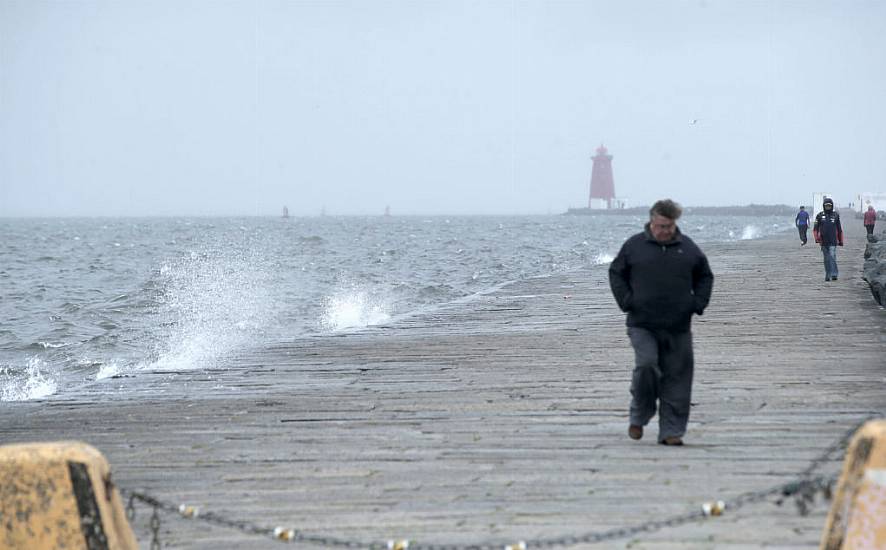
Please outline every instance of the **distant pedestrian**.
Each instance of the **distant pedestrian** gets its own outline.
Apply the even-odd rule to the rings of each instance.
[[[643,428],[659,410],[659,443],[667,445],[682,445],[689,417],[691,390],[694,366],[691,327],[692,314],[701,315],[709,302],[713,286],[713,277],[706,256],[690,238],[682,234],[676,223],[682,212],[681,206],[668,199],[655,202],[650,211],[650,220],[642,232],[632,236],[624,243],[609,269],[610,286],[620,309],[626,313],[627,332],[635,353],[635,367],[632,373],[629,436],[637,441],[643,437]]]
[[[825,281],[836,281],[838,277],[838,270],[836,254],[836,246],[843,246],[843,233],[839,214],[834,209],[833,199],[825,198],[822,205],[823,210],[816,215],[813,229],[814,241],[820,245],[823,255],[825,271]]]
[[[805,210],[805,206],[802,205],[798,208],[800,209],[795,219],[795,224],[798,229],[799,235],[801,242],[801,246],[805,246],[807,243],[807,231],[809,224],[809,214]]]
[[[868,235],[872,235],[874,230],[877,214],[872,205],[869,205],[867,210],[864,215],[863,223],[866,229]]]

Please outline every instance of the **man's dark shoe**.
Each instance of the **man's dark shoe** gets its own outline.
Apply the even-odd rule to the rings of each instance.
[[[832,277],[831,279],[832,281],[836,281],[839,279],[836,277]]]
[[[677,436],[669,436],[660,441],[660,444],[671,446],[682,446],[683,442],[681,438]]]
[[[638,425],[633,425],[633,424],[629,426],[628,434],[631,439],[636,440],[640,440],[643,435],[643,427]]]

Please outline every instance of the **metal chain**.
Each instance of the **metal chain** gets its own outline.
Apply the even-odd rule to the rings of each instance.
[[[160,524],[160,520],[158,512],[158,506],[154,506],[152,515],[150,521],[150,527],[152,531],[151,550],[161,550],[161,545],[159,537]]]
[[[417,544],[406,541],[366,542],[341,539],[329,536],[307,535],[298,531],[264,527],[245,521],[235,521],[211,512],[197,513],[192,509],[162,501],[148,494],[120,488],[121,495],[130,497],[126,515],[134,518],[134,499],[154,507],[150,525],[153,532],[151,550],[160,550],[159,533],[160,522],[157,510],[179,514],[194,519],[237,530],[247,534],[267,537],[286,542],[303,542],[329,547],[377,550],[399,550],[407,547],[411,550],[500,550],[504,547],[508,550],[524,550],[528,547],[537,548],[562,547],[620,539],[643,533],[650,533],[665,528],[679,526],[719,514],[728,503],[728,510],[736,510],[746,505],[760,502],[777,496],[776,504],[781,505],[785,498],[794,498],[801,516],[807,514],[816,495],[820,493],[829,500],[837,476],[816,476],[812,475],[837,451],[845,449],[852,436],[860,426],[878,415],[868,417],[852,427],[838,440],[823,451],[792,481],[762,490],[744,493],[725,503],[720,502],[717,513],[713,514],[701,509],[664,519],[646,522],[633,526],[546,539],[527,540],[515,545],[486,543],[465,545],[457,544]]]
[[[652,521],[633,526],[548,539],[527,540],[523,542],[524,547],[541,548],[562,547],[620,539],[643,533],[650,533],[664,528],[675,527],[703,519],[709,516],[700,509],[695,511],[660,520]],[[824,487],[829,487],[833,479],[817,478],[813,480],[797,480],[764,490],[746,493],[738,496],[728,504],[730,510],[735,510],[745,505],[762,501],[775,495],[788,496],[802,495],[810,498],[819,491],[824,492]],[[371,550],[390,550],[391,542],[365,542],[346,540],[328,536],[312,536],[296,532],[289,541],[311,543],[322,546],[344,548],[367,548]],[[198,519],[217,525],[237,530],[249,534],[281,540],[272,529],[255,525],[248,522],[231,520],[210,512],[199,515]],[[410,544],[410,550],[500,550],[505,544],[486,543],[470,545],[444,544]],[[161,502],[151,496],[132,492],[130,496],[153,506],[154,514],[151,525],[154,530],[154,541],[152,541],[152,550],[159,549],[158,535],[159,521],[153,522],[158,509],[178,513],[180,509],[170,504]]]
[[[132,495],[128,498],[128,503],[126,507],[126,515],[127,519],[131,522],[135,519],[135,508],[134,504],[136,496]]]
[[[801,474],[801,477],[809,477],[825,462],[831,460],[831,455],[839,450],[844,451],[848,445],[849,442],[858,429],[868,421],[879,417],[879,415],[871,415],[860,421],[849,429],[844,434],[840,439],[836,441],[816,458],[810,464]]]

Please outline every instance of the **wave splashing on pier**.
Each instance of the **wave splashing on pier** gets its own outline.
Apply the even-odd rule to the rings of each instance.
[[[336,333],[388,322],[450,302],[467,299],[507,282],[609,263],[625,238],[640,229],[646,219],[635,215],[541,216],[386,217],[131,219],[8,219],[0,221],[5,240],[0,249],[6,299],[0,302],[0,399],[5,401],[37,399],[101,382],[116,392],[127,385],[108,381],[146,372],[223,368],[226,360],[238,352],[300,337]],[[699,243],[759,237],[792,228],[789,220],[735,216],[686,216],[680,225]]]

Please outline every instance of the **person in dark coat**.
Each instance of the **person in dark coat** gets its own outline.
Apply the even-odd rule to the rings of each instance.
[[[843,233],[839,214],[834,209],[833,199],[825,197],[823,201],[822,211],[817,214],[813,228],[814,241],[819,244],[822,250],[825,270],[825,281],[838,281],[838,270],[836,252],[837,246],[843,246]]]
[[[690,238],[682,234],[676,223],[682,212],[681,206],[669,199],[655,202],[650,211],[650,219],[643,232],[633,235],[624,243],[609,269],[609,279],[612,292],[620,309],[626,313],[627,332],[635,353],[635,367],[632,373],[629,436],[637,441],[643,437],[643,428],[659,410],[658,442],[667,445],[682,445],[689,417],[692,379],[694,367],[691,324],[693,314],[701,315],[709,303],[713,286],[713,275],[706,256]]]

